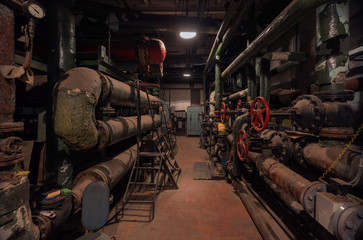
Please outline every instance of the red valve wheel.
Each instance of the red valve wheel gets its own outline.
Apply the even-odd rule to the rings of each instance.
[[[220,115],[220,117],[223,124],[225,120],[226,121],[228,122],[230,116],[228,116],[230,115],[226,113],[226,111],[230,111],[229,107],[226,108],[225,103],[223,102],[221,103],[220,112],[221,112]]]
[[[257,97],[252,103],[250,112],[251,122],[251,123],[253,127],[256,131],[261,131],[265,129],[268,125],[270,117],[270,110],[269,105],[266,99],[262,97]]]
[[[245,161],[248,155],[249,147],[248,139],[247,137],[247,133],[243,129],[238,132],[236,146],[237,154],[239,158],[241,161]]]
[[[238,100],[237,105],[237,109],[241,109],[242,105],[242,100],[240,100],[242,99]]]

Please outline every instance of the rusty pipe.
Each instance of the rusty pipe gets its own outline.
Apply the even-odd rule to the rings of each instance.
[[[137,157],[137,148],[135,144],[134,146],[130,148],[113,158],[108,161],[103,162],[92,167],[78,174],[75,178],[73,183],[72,194],[75,200],[75,204],[74,208],[78,210],[82,203],[83,193],[86,187],[93,182],[98,181],[102,181],[108,185],[111,190],[120,182],[131,169],[135,162]]]
[[[287,167],[283,164],[279,162],[272,158],[264,158],[261,154],[253,152],[248,152],[248,158],[253,162],[254,162],[258,170],[265,174],[267,176],[275,183],[278,185],[288,193],[296,200],[301,203],[301,197],[304,193],[306,188],[308,188],[311,184],[311,182],[304,178]]]
[[[114,106],[134,106],[134,101],[136,94],[135,89],[126,84],[104,75],[94,70],[86,68],[75,68],[67,71],[60,82],[58,82],[54,89],[54,131],[72,150],[79,151],[83,151],[95,147],[98,143],[98,130],[96,125],[95,112],[96,106],[109,102]],[[141,103],[147,104],[147,94],[144,92],[140,92]],[[127,128],[134,127],[132,121],[119,131],[123,131]],[[150,101],[162,101],[153,96],[149,96]],[[149,129],[142,129],[143,132]],[[122,138],[125,139],[125,134]],[[117,141],[114,138],[113,142]],[[145,121],[150,122],[146,119]]]

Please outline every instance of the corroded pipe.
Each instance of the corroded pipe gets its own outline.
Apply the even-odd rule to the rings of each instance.
[[[125,176],[131,169],[137,157],[137,149],[135,144],[134,146],[123,152],[110,160],[96,165],[78,174],[74,180],[72,190],[72,194],[75,199],[75,209],[78,209],[81,205],[84,191],[87,186],[93,182],[98,181],[102,181],[108,185],[110,189],[113,189]]]
[[[75,68],[65,73],[62,80],[56,85],[54,90],[55,94],[54,99],[54,128],[55,132],[72,150],[79,151],[83,151],[95,147],[98,142],[98,130],[96,125],[95,112],[96,106],[102,104],[109,102],[114,106],[134,106],[134,101],[136,94],[135,89],[126,84],[104,75],[94,70],[86,68]],[[147,94],[144,92],[140,92],[140,99],[145,105],[147,102]],[[128,128],[136,127],[130,122],[117,131],[123,131]],[[154,96],[149,96],[150,101],[155,102],[162,101]],[[116,142],[115,137],[111,142]],[[149,129],[142,129],[143,132]],[[125,139],[125,134],[122,138]],[[151,122],[146,119],[145,121]]]
[[[264,158],[260,153],[249,152],[248,157],[251,161],[255,163],[256,167],[267,176],[275,183],[278,185],[292,196],[299,202],[301,202],[301,197],[304,193],[306,188],[308,188],[312,183],[300,175],[296,173],[281,163],[272,158]]]

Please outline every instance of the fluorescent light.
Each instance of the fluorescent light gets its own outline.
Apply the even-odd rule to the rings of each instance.
[[[184,39],[190,39],[195,37],[196,36],[196,32],[180,32],[180,37]]]
[[[191,75],[192,74],[184,73],[183,76],[186,77],[190,77]]]

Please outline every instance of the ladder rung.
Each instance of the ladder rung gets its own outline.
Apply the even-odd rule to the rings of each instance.
[[[140,156],[149,157],[160,157],[164,155],[164,153],[154,152],[140,152],[139,154]]]
[[[160,168],[156,167],[135,167],[135,169],[144,169],[157,170]]]
[[[138,182],[130,182],[131,184],[142,185],[155,185],[156,187],[156,183],[152,183]]]
[[[128,203],[154,203],[154,201],[149,201],[135,200],[129,200]]]

